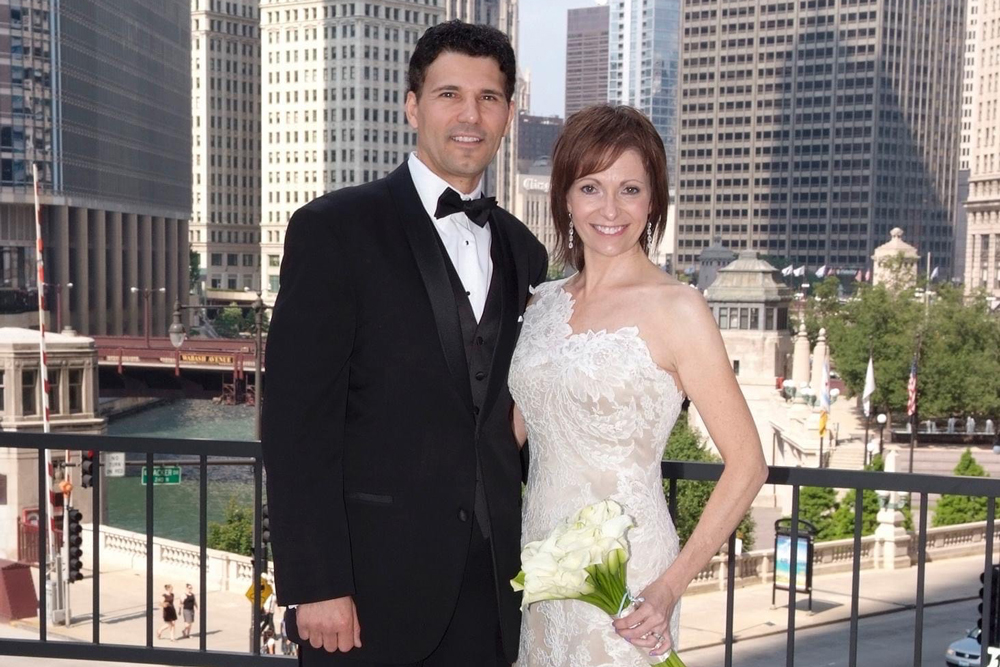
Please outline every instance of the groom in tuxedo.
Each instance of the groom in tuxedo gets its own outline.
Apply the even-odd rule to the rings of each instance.
[[[517,657],[520,603],[508,584],[519,568],[521,462],[511,431],[507,374],[530,288],[545,279],[546,251],[525,226],[483,193],[483,174],[514,119],[515,57],[507,36],[493,28],[452,21],[429,28],[417,44],[409,64],[405,116],[417,133],[416,150],[387,178],[323,195],[295,212],[287,226],[279,292],[268,337],[263,425],[263,446],[277,593],[280,604],[294,606],[286,622],[301,639],[301,664],[343,666],[492,667],[509,664]]]

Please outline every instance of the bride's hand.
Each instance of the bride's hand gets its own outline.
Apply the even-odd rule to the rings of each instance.
[[[626,616],[613,622],[613,626],[620,636],[636,646],[650,649],[649,656],[664,656],[671,648],[671,640],[669,629],[671,615],[679,599],[666,582],[659,580],[649,585],[639,596],[642,600],[634,611]]]

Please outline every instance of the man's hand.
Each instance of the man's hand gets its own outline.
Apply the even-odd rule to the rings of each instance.
[[[296,622],[299,635],[302,640],[308,641],[313,648],[322,648],[331,653],[338,651],[347,652],[356,647],[361,648],[360,629],[355,605],[352,597],[347,596],[314,603],[301,604],[296,609]]]

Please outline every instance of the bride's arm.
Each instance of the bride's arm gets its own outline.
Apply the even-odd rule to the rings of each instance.
[[[648,604],[641,605],[627,624],[616,623],[621,635],[644,647],[653,639],[639,640],[642,634],[657,632],[665,635],[671,611],[695,576],[705,567],[739,524],[766,479],[768,471],[756,427],[732,369],[722,338],[710,309],[696,290],[682,289],[664,297],[657,310],[664,315],[656,330],[660,350],[665,350],[685,392],[697,408],[724,462],[724,470],[706,505],[699,522],[676,560],[643,594]],[[631,631],[626,628],[638,622],[642,624]]]
[[[514,404],[511,417],[512,430],[519,450],[523,447],[527,439],[526,425],[522,414],[517,405]]]

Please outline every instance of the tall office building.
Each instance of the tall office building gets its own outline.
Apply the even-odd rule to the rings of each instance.
[[[964,73],[962,87],[962,101],[959,163],[957,195],[959,204],[956,215],[953,274],[957,277],[965,276],[967,228],[968,213],[965,205],[968,199],[970,168],[972,157],[974,131],[973,122],[976,105],[976,81],[979,37],[982,29],[980,23],[980,7],[982,0],[966,0],[966,28],[963,61]]]
[[[192,51],[193,189],[190,247],[199,257],[200,280],[197,289],[204,290],[205,302],[225,304],[255,299],[253,292],[243,291],[260,289],[260,279],[261,97],[260,42],[258,0],[191,0]]]
[[[557,116],[534,116],[521,112],[515,122],[519,125],[518,146],[518,161],[533,161],[543,157],[551,157],[556,140],[563,127],[563,119]]]
[[[36,288],[32,163],[39,165],[49,309],[62,308],[61,321],[86,334],[139,334],[142,329],[143,297],[131,288],[156,290],[151,305],[153,335],[166,335],[172,301],[187,293],[188,265],[187,238],[191,199],[190,10],[184,0],[77,0],[55,3],[44,0],[0,0],[0,71],[6,79],[0,89],[0,258],[3,274],[0,302],[4,325],[27,326],[37,322],[31,295]]]
[[[683,18],[683,51],[679,161],[677,269],[695,268],[699,253],[718,235],[724,245],[735,250],[747,248],[817,268],[823,265],[854,270],[867,266],[874,247],[899,226],[921,253],[931,252],[943,278],[952,273],[953,236],[956,219],[965,0],[923,0],[903,5],[892,0],[857,2],[725,2],[710,0],[686,7]]]
[[[996,3],[971,0],[979,4],[978,22],[973,24],[971,14],[969,30],[976,29],[975,54],[967,53],[967,57],[974,58],[971,124],[969,171],[969,195],[966,201],[967,229],[965,256],[965,284],[967,290],[984,289],[990,294],[993,307],[1000,307],[1000,139],[1000,125],[997,114],[1000,98],[996,82],[1000,76],[1000,64],[994,54],[1000,46],[1000,36],[996,29],[1000,24],[1000,8]]]
[[[356,3],[309,0],[292,4],[281,0],[264,0],[260,3],[262,82],[262,218],[263,294],[272,303],[279,287],[279,270],[287,221],[296,209],[325,192],[382,178],[396,168],[415,147],[416,135],[406,121],[404,110],[407,65],[415,44],[426,29],[444,19],[444,11],[439,3],[430,4],[422,0],[378,0]]]
[[[608,100],[614,103],[634,106],[647,115],[660,133],[666,147],[669,175],[674,176],[677,147],[677,109],[681,0],[611,0],[610,7],[608,90]]]
[[[469,23],[486,24],[499,29],[509,37],[515,53],[518,51],[518,0],[442,0],[445,4],[445,20],[457,19]],[[506,137],[501,143],[496,158],[487,171],[485,185],[487,193],[497,197],[498,204],[508,210],[512,209],[517,191],[517,154],[519,126],[516,117]],[[520,97],[515,92],[515,101]]]
[[[588,106],[608,102],[608,84],[610,8],[606,5],[573,9],[567,11],[567,36],[565,82],[565,118]]]

